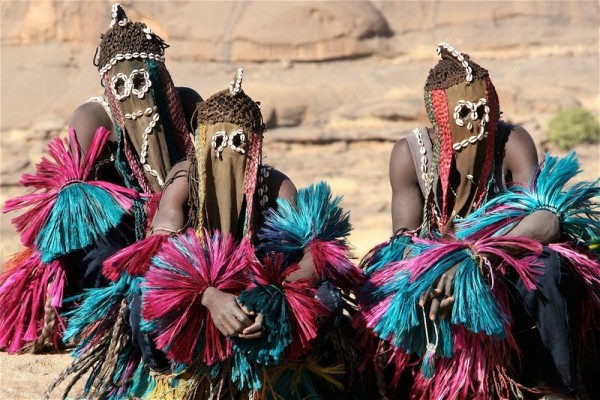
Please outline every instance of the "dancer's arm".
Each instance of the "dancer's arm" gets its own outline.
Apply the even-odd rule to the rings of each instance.
[[[538,167],[538,160],[536,147],[529,133],[522,127],[516,126],[511,133],[506,144],[504,163],[505,169],[509,172],[512,177],[512,183],[527,187],[535,171]],[[538,240],[543,243],[549,243],[557,240],[560,236],[560,225],[558,217],[550,211],[546,210],[539,210],[527,216],[516,225],[506,236],[522,236]]]

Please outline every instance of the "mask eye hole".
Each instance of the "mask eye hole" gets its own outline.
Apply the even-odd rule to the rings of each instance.
[[[482,119],[486,113],[486,107],[484,104],[480,104],[476,109],[476,111],[478,118],[476,119]]]
[[[230,135],[229,144],[229,145],[233,151],[243,154],[245,154],[244,146],[246,142],[246,136],[243,131],[242,129],[238,129]]]
[[[130,96],[130,90],[129,81],[127,76],[121,73],[111,78],[112,90],[117,100],[123,100]]]
[[[221,154],[226,147],[228,143],[228,136],[224,131],[220,131],[215,133],[212,137],[211,143],[211,147],[214,149],[216,158],[221,158]]]
[[[458,113],[460,118],[460,119],[464,119],[470,114],[470,110],[466,107],[462,107]]]
[[[134,70],[132,71],[129,79],[131,84],[131,92],[139,98],[143,98],[145,94],[149,89],[151,85],[151,82],[149,78],[149,73],[143,69],[138,70]]]

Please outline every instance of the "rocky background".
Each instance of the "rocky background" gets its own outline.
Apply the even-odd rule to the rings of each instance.
[[[415,127],[427,124],[421,93],[428,71],[436,62],[435,46],[444,40],[488,69],[498,91],[505,119],[525,126],[542,150],[564,155],[546,139],[547,121],[559,110],[579,106],[599,115],[599,1],[512,2],[508,1],[374,1],[276,2],[122,1],[130,19],[144,21],[172,46],[167,50],[167,63],[176,85],[193,87],[205,98],[226,87],[238,66],[245,67],[245,92],[260,102],[269,128],[264,148],[265,161],[284,171],[300,187],[324,178],[331,184],[335,193],[345,195],[343,204],[350,212],[355,230],[351,237],[357,258],[391,234],[389,186],[386,167],[393,143]],[[0,202],[23,192],[17,183],[22,173],[33,170],[51,136],[65,135],[69,114],[82,102],[103,92],[92,59],[100,35],[110,23],[110,1],[1,1],[1,43]],[[37,398],[67,360],[66,355],[47,358],[36,356],[11,357],[0,353],[0,398]],[[600,176],[600,149],[598,144],[576,147],[585,171],[584,177],[590,179]],[[3,215],[0,224],[0,262],[19,249],[19,241],[10,223],[11,216]]]

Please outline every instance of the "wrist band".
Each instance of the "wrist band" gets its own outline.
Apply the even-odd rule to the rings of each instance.
[[[170,228],[161,226],[152,226],[150,229],[149,233],[152,234],[153,234],[157,231],[163,231],[173,235],[180,233],[182,230],[183,229],[174,230]]]

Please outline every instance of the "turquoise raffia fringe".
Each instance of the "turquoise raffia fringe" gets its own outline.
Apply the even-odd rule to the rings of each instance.
[[[320,182],[307,188],[299,189],[296,206],[286,199],[277,199],[277,210],[271,210],[267,216],[265,224],[258,234],[261,244],[257,250],[267,252],[272,252],[284,254],[285,258],[283,265],[288,265],[292,262],[296,262],[302,258],[304,250],[311,241],[318,239],[322,241],[335,241],[347,246],[346,238],[351,230],[349,214],[340,207],[341,195],[332,199],[331,188],[324,182]]]
[[[563,158],[554,157],[547,155],[539,172],[532,180],[529,187],[514,185],[496,197],[484,204],[465,219],[457,221],[457,238],[462,239],[474,236],[479,232],[496,225],[498,229],[495,235],[500,235],[511,229],[525,216],[539,210],[550,210],[558,216],[560,222],[562,234],[578,244],[589,244],[600,237],[600,208],[599,204],[600,194],[600,178],[593,181],[585,181],[576,183],[568,187],[569,181],[581,172],[579,163],[575,153],[571,152]]]
[[[43,263],[48,263],[57,258],[88,246],[96,240],[102,234],[117,226],[125,215],[125,211],[111,195],[104,189],[81,182],[76,182],[66,186],[59,192],[55,203],[46,222],[37,237],[35,243],[41,254]]]

